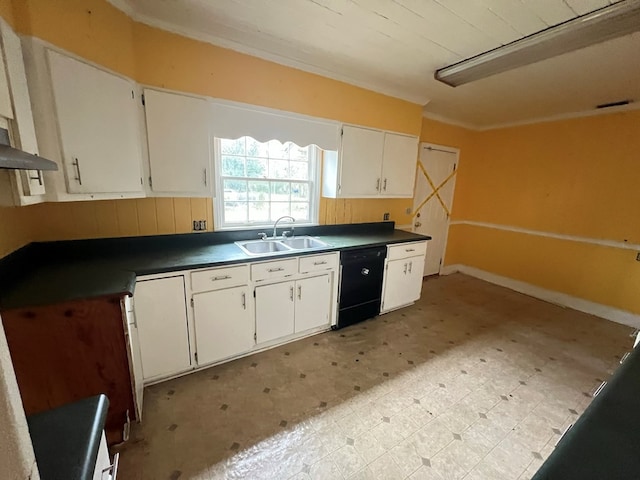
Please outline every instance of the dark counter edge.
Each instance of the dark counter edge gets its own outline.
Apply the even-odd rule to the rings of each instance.
[[[29,416],[27,421],[33,445],[41,480],[92,480],[95,468],[99,447],[106,418],[109,402],[107,397],[102,394],[69,404],[44,412]]]
[[[238,241],[258,239],[258,233],[263,232],[265,228],[214,232],[77,240],[42,242],[32,242],[0,260],[0,311],[19,308],[35,307],[68,301],[122,295],[133,296],[137,277],[157,274],[267,260],[347,250],[367,246],[375,246],[431,239],[431,237],[395,229],[395,222],[381,222],[295,227],[295,235],[326,236],[353,236],[390,235],[402,231],[402,238],[391,238],[376,242],[355,243],[351,246],[321,248],[275,255],[243,255],[231,260],[207,262],[192,262],[156,268],[104,268],[95,274],[101,276],[100,286],[92,291],[75,293],[71,291],[55,298],[35,298],[6,300],[6,294],[35,271],[55,259],[55,262],[67,262],[71,264],[102,256],[115,255],[125,251],[127,255],[155,252],[159,255],[167,250],[185,249],[228,244]],[[289,225],[284,225],[277,233],[290,229]]]

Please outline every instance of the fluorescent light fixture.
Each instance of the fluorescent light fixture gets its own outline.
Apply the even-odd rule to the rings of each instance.
[[[616,3],[587,14],[583,15],[468,59],[440,69],[435,72],[435,79],[454,87],[562,54],[635,32],[640,30],[640,0],[623,0]]]

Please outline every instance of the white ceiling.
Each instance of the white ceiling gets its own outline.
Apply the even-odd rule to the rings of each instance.
[[[225,47],[340,80],[424,105],[425,113],[479,128],[589,110],[598,104],[627,99],[640,99],[640,34],[633,34],[458,87],[453,88],[433,80],[435,70],[610,4],[612,0],[109,0],[139,21]]]

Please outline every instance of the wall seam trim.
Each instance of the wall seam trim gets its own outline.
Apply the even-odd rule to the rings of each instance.
[[[564,293],[548,289],[529,283],[500,275],[463,264],[455,264],[444,267],[441,271],[441,276],[459,272],[509,289],[562,307],[566,307],[599,317],[608,320],[635,328],[640,328],[640,315],[629,311],[591,301]]]
[[[450,221],[450,225],[469,225],[519,233],[543,237],[590,244],[629,250],[640,250],[640,244],[611,240],[577,236],[529,229],[519,227],[496,224],[493,223],[463,220]]]

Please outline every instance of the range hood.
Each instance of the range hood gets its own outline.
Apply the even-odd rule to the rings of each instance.
[[[52,161],[14,148],[7,145],[0,144],[0,169],[37,170],[58,170],[58,167],[56,163]]]

